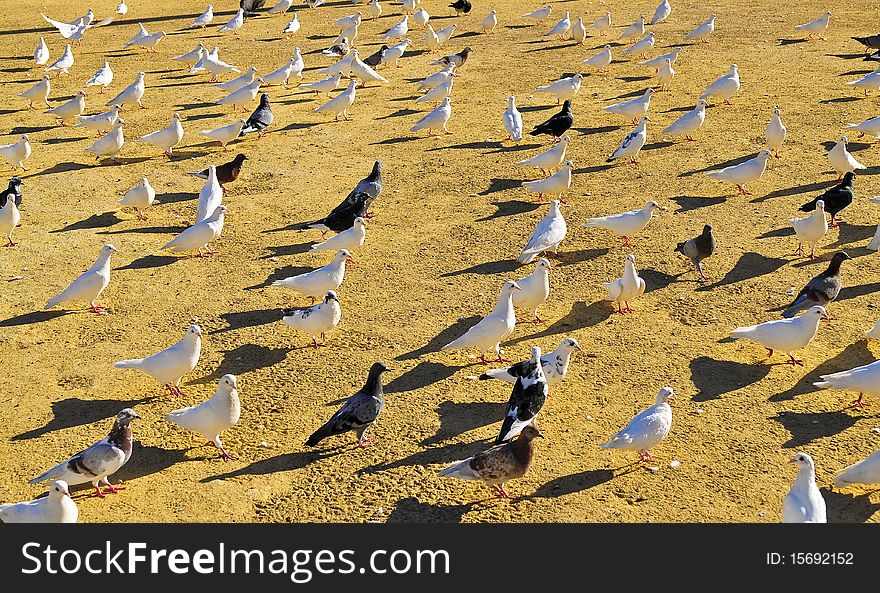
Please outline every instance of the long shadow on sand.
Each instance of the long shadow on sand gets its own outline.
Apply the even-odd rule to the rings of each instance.
[[[868,495],[856,496],[854,494],[838,492],[828,488],[823,488],[819,490],[826,503],[828,521],[832,523],[864,523],[880,510],[880,503],[872,503]]]
[[[93,423],[113,417],[123,408],[130,407],[143,403],[152,398],[146,398],[127,400],[113,400],[109,399],[95,400],[87,400],[74,397],[51,403],[53,418],[47,423],[41,427],[13,436],[11,440],[25,440],[39,437],[50,432]]]
[[[768,257],[755,252],[748,252],[743,254],[732,269],[726,273],[724,277],[716,282],[700,287],[694,290],[701,291],[709,291],[724,286],[758,277],[775,271],[788,263],[787,259]]]
[[[526,341],[531,341],[546,337],[559,335],[587,327],[592,327],[608,319],[613,314],[613,309],[607,302],[599,301],[588,305],[583,301],[578,301],[573,304],[569,313],[538,332],[518,337],[510,341],[511,344],[517,344]]]
[[[475,315],[467,318],[458,320],[452,325],[442,331],[425,345],[406,353],[397,356],[394,360],[411,360],[416,359],[425,354],[440,351],[441,347],[450,342],[456,338],[464,334],[466,330],[479,321],[483,317]]]
[[[699,392],[691,398],[696,402],[701,402],[719,398],[725,394],[742,388],[757,382],[764,378],[770,371],[771,365],[758,363],[754,364],[747,364],[730,361],[714,359],[706,356],[702,356],[694,359],[690,362],[691,380]]]
[[[873,362],[875,358],[868,348],[867,340],[863,339],[846,347],[842,352],[832,358],[825,361],[805,375],[792,387],[782,392],[769,397],[768,401],[775,402],[789,400],[797,396],[824,389],[813,386],[814,382],[821,381],[821,375],[830,374],[860,366]]]
[[[444,401],[439,404],[436,411],[440,419],[441,425],[437,432],[432,436],[420,441],[420,446],[432,446],[471,430],[495,423],[500,423],[504,416],[506,408],[506,402],[476,402],[458,403],[450,401]]]
[[[418,363],[415,367],[394,379],[384,386],[384,393],[389,394],[400,393],[414,391],[435,383],[442,381],[450,377],[462,367],[449,366],[431,361],[423,361]]]
[[[460,523],[464,515],[472,510],[474,503],[458,505],[444,505],[419,502],[416,497],[407,497],[397,501],[394,508],[386,518],[386,522],[391,523]]]
[[[244,344],[231,350],[224,351],[221,363],[211,374],[191,380],[192,384],[206,384],[216,382],[219,378],[228,373],[239,375],[274,365],[284,360],[294,348],[272,348],[255,344]]]
[[[282,313],[280,308],[273,308],[271,309],[265,309],[237,312],[230,312],[221,314],[221,318],[227,323],[227,327],[211,331],[211,335],[232,331],[244,328],[256,327],[280,321],[282,317]]]
[[[842,411],[820,412],[806,412],[802,413],[787,411],[781,411],[775,416],[768,418],[779,423],[791,434],[791,438],[781,446],[785,448],[796,448],[818,439],[835,435],[855,425],[862,417]]]

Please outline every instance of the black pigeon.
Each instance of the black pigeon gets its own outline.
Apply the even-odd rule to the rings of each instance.
[[[321,232],[331,231],[339,233],[348,229],[354,225],[354,221],[357,217],[368,218],[367,213],[367,206],[373,199],[370,195],[364,192],[358,192],[350,195],[326,217],[322,219],[307,223],[301,228],[306,229],[315,229],[323,231]]]
[[[13,197],[17,207],[21,207],[22,200],[21,185],[23,182],[18,176],[14,176],[9,181],[8,188],[0,194],[0,207],[5,206],[7,199]]]
[[[841,263],[845,260],[852,258],[846,253],[841,251],[834,255],[827,269],[812,279],[798,294],[792,303],[782,313],[783,318],[792,318],[800,311],[808,309],[813,306],[818,305],[825,306],[836,299],[841,289],[841,281],[839,276]]]
[[[693,263],[698,271],[701,280],[708,280],[704,274],[701,261],[713,255],[717,245],[717,242],[713,232],[713,228],[710,224],[706,224],[703,229],[702,233],[698,236],[677,244],[675,250],[689,258]]]
[[[566,131],[572,127],[574,120],[570,100],[565,100],[560,111],[544,122],[536,126],[529,134],[533,136],[544,134],[551,135],[559,139]]]
[[[244,11],[244,15],[247,17],[255,16],[256,11],[263,8],[267,0],[240,0],[240,8]]]
[[[330,436],[341,434],[350,431],[356,431],[359,446],[364,447],[373,439],[365,436],[365,432],[376,420],[384,407],[384,399],[381,374],[390,369],[382,362],[375,362],[370,369],[367,380],[363,388],[348,399],[340,409],[333,415],[331,419],[310,436],[305,445],[311,447],[318,445],[320,441]]]
[[[548,397],[548,387],[541,363],[541,349],[533,346],[530,360],[517,370],[519,374],[508,403],[507,410],[498,436],[494,444],[498,445],[509,440],[520,433],[524,427],[532,423],[545,403]]]
[[[216,173],[218,181],[222,186],[235,181],[241,172],[244,160],[250,160],[243,154],[239,154],[232,160],[216,167]],[[209,172],[208,168],[203,170],[186,172],[190,175],[203,179],[207,179]]]
[[[249,133],[258,132],[258,138],[262,138],[266,134],[265,130],[270,126],[274,119],[274,115],[271,109],[268,93],[262,93],[260,100],[260,104],[247,120],[245,126],[241,129],[240,136],[243,136]]]
[[[374,68],[378,67],[381,63],[383,57],[388,48],[388,45],[382,45],[377,52],[369,56],[363,60],[366,64]]]
[[[857,37],[853,36],[852,39],[857,41],[863,45],[867,48],[876,50],[880,49],[880,34],[863,37]]]
[[[457,0],[448,6],[455,9],[457,17],[462,14],[466,14],[470,12],[472,8],[471,2],[468,0]]]
[[[831,215],[830,227],[838,227],[836,215],[853,202],[855,196],[853,186],[853,181],[855,176],[853,172],[847,172],[842,181],[819,196],[799,208],[800,211],[807,212],[815,211],[817,200],[823,200],[825,205],[825,211]]]

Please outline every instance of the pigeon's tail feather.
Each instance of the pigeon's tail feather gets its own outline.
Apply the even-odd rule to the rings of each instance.
[[[518,263],[526,264],[531,263],[535,258],[538,253],[530,250],[526,250],[528,251],[523,251],[517,259]]]
[[[202,171],[189,171],[185,174],[200,178],[201,179],[207,179],[207,174],[206,174]]]
[[[62,295],[59,295],[52,298],[48,301],[44,307],[44,310],[53,308],[55,306],[61,302],[62,302],[62,300],[63,292]]]
[[[29,481],[30,484],[36,484],[55,479],[61,476],[68,462],[66,461],[57,465]]]
[[[332,428],[329,422],[322,426],[309,437],[305,444],[306,446],[313,447],[317,446],[320,442],[322,440],[332,435]]]
[[[512,434],[516,420],[515,416],[508,414],[505,417],[498,435],[494,443],[496,445],[502,444],[513,436]]]
[[[816,207],[816,203],[821,198],[816,198],[803,205],[799,208],[799,211],[808,212],[814,211]]]
[[[119,361],[114,363],[114,368],[127,369],[140,369],[144,359],[130,359]]]
[[[782,318],[793,318],[799,312],[804,309],[808,308],[809,304],[806,294],[802,296],[797,298],[782,312]]]
[[[505,367],[501,369],[495,369],[489,370],[479,376],[479,380],[483,380],[500,379],[504,380],[504,377],[509,373]]]
[[[444,469],[439,471],[437,475],[440,477],[452,477],[466,479],[475,479],[475,475],[470,467],[470,459],[460,461],[456,462]]]
[[[730,336],[733,338],[746,338],[750,337],[751,333],[751,327],[742,327],[731,331]]]

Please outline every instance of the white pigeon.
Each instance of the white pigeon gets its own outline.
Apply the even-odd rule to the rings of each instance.
[[[556,96],[558,105],[563,101],[573,99],[578,93],[581,87],[583,77],[580,73],[572,76],[559,79],[550,84],[537,87],[536,92],[545,92],[550,93]]]
[[[849,124],[841,129],[845,130],[858,131],[860,138],[865,135],[875,138],[880,138],[880,116],[875,117],[863,121],[858,124]]]
[[[126,0],[120,0],[116,8],[115,12],[120,15],[122,16],[126,15],[128,11],[128,7],[125,1]]]
[[[226,374],[221,377],[214,395],[206,401],[194,406],[174,410],[165,416],[165,420],[197,433],[208,439],[220,452],[221,456],[224,461],[235,458],[224,449],[220,434],[235,425],[240,420],[241,408],[236,375]]]
[[[56,480],[51,485],[47,496],[30,501],[0,505],[0,523],[10,524],[15,523],[76,523],[78,519],[78,510],[77,506],[70,496],[67,483],[63,480]]]
[[[293,57],[295,61],[293,66],[292,75],[296,76],[298,79],[302,79],[303,77],[302,73],[305,67],[303,59],[301,53],[300,48],[296,47],[294,51]]]
[[[288,88],[288,81],[293,72],[295,65],[296,67],[297,60],[295,57],[291,57],[286,64],[271,72],[262,76],[263,84],[266,85],[281,85],[285,88]]]
[[[438,40],[439,46],[441,47],[450,39],[454,32],[457,27],[457,25],[453,23],[444,28],[437,31],[436,33]]]
[[[212,49],[212,52],[207,55],[204,62],[204,69],[211,73],[212,76],[209,82],[216,82],[219,76],[231,73],[239,73],[242,71],[220,59]]]
[[[201,135],[207,137],[217,142],[223,146],[225,152],[230,152],[227,144],[240,136],[241,130],[246,123],[246,119],[240,118],[231,123],[220,127],[209,130],[203,130],[198,133]]]
[[[431,25],[429,23],[426,27],[426,33],[421,42],[429,52],[427,53],[433,54],[442,46],[439,38]]]
[[[215,83],[214,86],[230,93],[234,92],[252,83],[256,77],[257,67],[251,66],[241,75],[229,81],[221,83]]]
[[[448,77],[446,81],[431,90],[423,95],[415,99],[416,103],[432,102],[436,104],[445,97],[451,96],[453,86],[455,79],[454,77]]]
[[[521,289],[515,281],[506,281],[501,289],[497,303],[493,311],[467,330],[465,334],[443,346],[441,350],[468,348],[477,348],[480,353],[480,360],[487,365],[489,361],[484,357],[487,351],[494,350],[498,362],[509,362],[511,361],[502,357],[500,343],[508,338],[514,331],[516,322],[515,311],[512,301],[512,293]]]
[[[115,156],[121,149],[125,141],[122,127],[125,122],[121,117],[117,117],[110,130],[105,136],[99,138],[90,146],[84,149],[88,152],[91,152],[95,157],[96,161],[100,161],[103,158],[108,157],[115,162],[118,163]]]
[[[703,124],[705,120],[707,103],[704,99],[700,99],[694,109],[683,114],[663,130],[663,135],[678,136],[683,135],[687,141],[695,141],[693,135]]]
[[[828,318],[825,308],[816,304],[798,317],[773,320],[753,326],[739,327],[732,331],[730,335],[734,338],[747,338],[758,342],[768,350],[768,358],[772,355],[774,350],[781,350],[787,353],[789,357],[788,364],[803,366],[803,360],[796,359],[793,355],[792,351],[806,347],[817,333],[820,321]]]
[[[342,58],[332,65],[318,71],[318,74],[323,75],[334,75],[338,73],[345,77],[350,77],[355,53],[351,52],[346,57]]]
[[[195,222],[201,222],[210,216],[222,202],[223,194],[223,189],[217,177],[215,165],[209,165],[205,183],[200,190],[197,202],[197,212]]]
[[[670,51],[654,58],[638,62],[637,65],[659,69],[664,64],[666,59],[669,59],[672,65],[674,65],[682,48],[680,47],[675,47]]]
[[[880,91],[880,66],[877,69],[865,75],[854,81],[847,82],[846,85],[858,88],[863,88],[865,96],[867,96],[869,90]]]
[[[166,33],[163,31],[159,31],[149,35],[142,36],[129,44],[132,46],[143,47],[149,52],[156,52],[156,46],[166,37]]]
[[[815,258],[815,248],[818,242],[824,237],[828,230],[828,224],[825,214],[825,204],[824,200],[817,200],[814,211],[809,216],[802,218],[792,218],[790,221],[795,231],[796,236],[798,240],[798,247],[797,254],[804,256],[803,246],[804,242],[810,244],[811,250],[808,257],[811,259]]]
[[[868,406],[863,401],[863,395],[880,396],[880,360],[875,362],[848,370],[820,376],[823,381],[813,382],[814,386],[822,388],[847,389],[859,391],[859,398],[851,403],[861,408]]]
[[[247,110],[246,106],[254,100],[259,92],[260,87],[263,83],[263,78],[255,78],[252,82],[225,96],[215,102],[216,104],[225,105],[230,105],[234,111],[238,108]]]
[[[129,206],[135,209],[138,215],[138,219],[143,221],[148,219],[143,211],[153,203],[155,199],[155,191],[148,181],[147,177],[143,177],[139,183],[128,190],[119,203],[124,206]]]
[[[362,21],[362,13],[359,11],[354,14],[342,17],[335,20],[334,24],[342,31],[350,27],[359,25]]]
[[[639,54],[643,57],[655,44],[655,35],[653,31],[651,31],[646,36],[622,51],[624,55]]]
[[[564,17],[558,21],[554,27],[543,36],[546,37],[551,37],[556,36],[558,39],[563,40],[567,38],[571,27],[570,13],[566,11]]]
[[[402,3],[403,7],[403,11],[405,14],[412,15],[414,12],[416,7],[420,0],[403,0]]]
[[[73,119],[82,114],[85,109],[85,92],[80,90],[69,100],[47,111],[44,113],[53,115],[60,121],[61,125],[65,125],[65,121]]]
[[[123,45],[123,49],[129,47],[138,40],[143,37],[149,35],[149,33],[145,27],[139,21],[138,26],[138,32],[128,41]]]
[[[668,18],[671,13],[672,8],[668,0],[662,0],[656,9],[654,14],[650,22],[651,25],[656,25],[662,22]]]
[[[191,67],[189,71],[190,74],[194,74],[207,71],[205,65],[211,53],[206,50],[203,47],[200,51],[198,59]],[[214,51],[219,52],[219,48],[215,46]]]
[[[607,67],[611,63],[613,58],[612,56],[611,45],[606,44],[600,52],[581,62],[583,64],[596,68],[598,72],[604,72]]]
[[[568,159],[556,173],[543,179],[522,182],[522,186],[528,191],[539,194],[539,199],[543,198],[544,194],[555,195],[561,202],[566,203],[562,198],[563,192],[567,191],[571,186],[572,180],[573,162]]]
[[[607,294],[604,300],[618,303],[618,314],[633,313],[634,311],[628,303],[644,293],[646,286],[645,282],[638,274],[635,268],[635,256],[632,254],[628,254],[624,263],[624,271],[622,277],[612,282],[601,284],[607,289]],[[621,307],[622,302],[626,307]]]
[[[823,14],[818,18],[807,23],[797,25],[793,26],[795,30],[803,31],[807,33],[810,38],[816,36],[824,40],[826,39],[822,35],[828,27],[830,18],[832,14],[829,10],[825,10]]]
[[[737,64],[732,64],[729,69],[728,73],[718,78],[707,86],[699,98],[706,99],[713,97],[722,100],[724,104],[731,104],[729,99],[740,90],[740,81]]]
[[[43,75],[40,81],[28,89],[18,95],[18,96],[29,100],[29,108],[34,109],[33,105],[35,101],[40,101],[45,103],[47,107],[50,107],[48,99],[51,89],[50,79],[48,75]]]
[[[581,350],[579,343],[576,339],[568,337],[563,339],[556,350],[542,355],[540,359],[543,371],[548,384],[553,385],[562,381],[566,376],[570,363],[571,353],[575,350]],[[488,370],[478,377],[482,380],[498,379],[511,384],[515,384],[519,375],[513,373],[520,365],[524,365],[526,360],[509,367]]]
[[[219,205],[211,215],[189,227],[159,249],[174,252],[197,251],[196,257],[208,257],[218,252],[211,249],[210,242],[218,239],[221,235],[224,222],[224,216],[228,209],[225,205]],[[204,255],[202,249],[206,250]]]
[[[616,114],[626,116],[632,118],[633,124],[636,124],[640,117],[646,114],[650,106],[651,99],[654,92],[653,88],[648,87],[642,95],[626,101],[603,107],[603,110]]]
[[[359,33],[357,25],[352,25],[340,33],[329,45],[329,47],[321,52],[324,55],[328,55],[341,57],[347,53],[354,46],[354,42]]]
[[[847,149],[848,138],[842,135],[838,140],[833,148],[827,153],[829,162],[834,170],[839,174],[839,179],[845,173],[860,169],[865,169],[866,167],[857,161]]]
[[[716,171],[708,171],[705,176],[718,180],[735,184],[738,190],[741,195],[751,195],[751,192],[745,189],[745,184],[755,181],[761,178],[766,168],[768,158],[772,155],[771,151],[767,149],[762,149],[755,157],[739,164],[730,166]]]
[[[353,57],[351,64],[351,74],[360,81],[360,86],[365,87],[367,82],[371,82],[388,83],[388,80],[383,77],[367,64],[359,58],[359,50],[355,49],[351,53]]]
[[[674,397],[674,392],[671,387],[665,386],[658,392],[655,404],[640,412],[631,419],[625,428],[616,434],[607,442],[599,445],[603,448],[612,448],[638,451],[640,458],[640,462],[653,462],[654,458],[649,450],[658,444],[666,438],[672,426],[672,409],[668,402],[669,398]]]
[[[282,321],[293,328],[306,332],[311,338],[315,348],[326,345],[323,341],[325,332],[335,328],[341,317],[341,307],[336,292],[331,290],[326,293],[322,302],[305,309],[285,309]],[[316,340],[319,334],[322,341]]]
[[[141,370],[169,390],[170,395],[182,396],[186,395],[179,387],[182,378],[194,370],[200,358],[202,330],[200,326],[194,324],[189,326],[181,340],[169,347],[146,358],[124,360],[113,363],[115,368]]]
[[[425,27],[430,19],[430,15],[423,7],[419,7],[413,14],[413,22],[418,26]]]
[[[383,39],[385,42],[398,39],[405,37],[408,32],[408,15],[404,15],[403,19],[384,33]]]
[[[504,128],[509,134],[507,139],[519,142],[523,139],[523,127],[522,116],[516,105],[515,96],[511,95],[508,99],[508,104],[503,114],[502,121]]]
[[[638,163],[638,154],[647,141],[647,122],[651,120],[649,116],[643,115],[635,129],[625,136],[624,138],[610,156],[605,160],[608,162],[623,158],[629,158],[631,163]]]
[[[876,484],[880,483],[880,452],[879,450],[866,458],[837,472],[833,481],[835,486],[842,488],[854,484]]]
[[[294,12],[292,17],[285,27],[281,34],[286,35],[290,35],[295,33],[299,31],[301,27],[297,14]]]
[[[49,49],[43,38],[44,37],[40,37],[40,41],[37,47],[34,52],[33,57],[35,62],[35,66],[45,66],[48,62],[50,55]]]
[[[675,75],[675,71],[672,66],[671,60],[667,58],[664,63],[657,72],[659,85],[659,90],[662,92],[671,90],[671,83]]]
[[[113,81],[113,73],[108,61],[105,60],[104,65],[99,69],[96,72],[86,84],[86,86],[101,86],[101,94],[105,91],[107,87]]]
[[[616,39],[621,39],[641,37],[645,35],[645,24],[646,20],[644,15],[640,15],[638,20],[637,20],[627,27]]]
[[[612,25],[612,21],[611,12],[609,11],[604,15],[588,26],[588,29],[592,29],[598,31],[603,37]]]
[[[554,255],[558,253],[559,246],[567,234],[567,224],[561,212],[561,200],[555,200],[550,203],[548,213],[536,226],[523,250],[516,260],[520,263],[529,264],[544,252],[552,251]]]
[[[442,70],[427,77],[421,82],[417,90],[421,92],[435,88],[446,81],[451,76],[455,76],[455,69],[456,67],[454,63],[449,63]]]
[[[313,304],[317,297],[321,297],[329,291],[338,289],[344,279],[346,264],[353,261],[351,254],[347,249],[340,249],[335,255],[333,261],[322,267],[299,275],[278,280],[273,282],[271,286],[289,287],[309,297]]]
[[[715,23],[716,15],[713,13],[702,23],[684,37],[684,40],[696,40],[705,43],[709,43],[708,38],[713,32],[715,28]]]
[[[782,518],[782,523],[826,523],[826,504],[816,483],[815,468],[812,456],[798,451],[790,461],[798,466],[798,474],[791,488],[783,499]]]
[[[781,111],[779,107],[775,105],[773,114],[765,130],[765,144],[767,149],[772,150],[775,157],[780,158],[778,150],[785,139],[787,130],[781,120]]]
[[[90,302],[89,311],[96,313],[106,313],[106,308],[96,304],[97,299],[110,282],[110,260],[113,253],[119,252],[112,244],[105,244],[102,248],[96,261],[87,271],[82,274],[62,292],[48,301],[43,309],[49,309],[61,303],[76,300]]]
[[[369,6],[369,11],[373,19],[378,18],[382,13],[382,8],[379,0],[371,0]]]
[[[86,128],[98,131],[99,136],[103,135],[107,130],[111,129],[119,115],[120,108],[114,105],[110,110],[97,114],[89,116],[85,116],[81,115],[76,118],[79,123],[73,126],[76,128]]]
[[[865,332],[866,336],[873,339],[880,339],[880,320],[878,320],[869,330]]]
[[[408,39],[404,39],[403,41],[387,48],[381,57],[380,64],[393,63],[394,65],[399,67],[398,61],[405,53],[412,42]]]
[[[586,46],[587,30],[585,25],[583,22],[583,17],[579,16],[577,20],[572,25],[570,32],[571,38],[577,43],[583,46]]]
[[[243,26],[244,20],[244,9],[239,8],[233,17],[217,31],[220,33],[227,33],[232,32],[237,35],[239,29]]]
[[[70,44],[68,44],[63,54],[44,71],[48,72],[56,70],[61,74],[69,74],[68,69],[72,67],[75,62],[73,53]]]
[[[30,156],[32,152],[27,133],[20,136],[19,140],[14,143],[6,145],[0,145],[0,156],[5,160],[15,169],[20,168],[24,171],[26,170],[24,163]]]
[[[211,23],[214,17],[213,10],[213,5],[209,4],[204,12],[200,15],[191,23],[186,28],[204,28]]]
[[[321,94],[328,94],[339,86],[342,76],[341,72],[334,75],[311,83],[301,84],[299,88],[306,88],[315,91],[315,95],[318,96]]]
[[[498,23],[497,15],[497,11],[493,8],[481,22],[482,33],[494,34]]]
[[[281,14],[286,12],[292,6],[293,2],[292,0],[279,0],[275,5],[268,10],[268,14]]]
[[[93,18],[93,12],[91,17],[84,16],[67,23],[56,21],[42,14],[44,20],[55,27],[63,38],[76,42],[81,42],[84,36],[85,32],[95,27],[106,25],[112,23],[115,17],[109,17],[98,23],[92,24]]]
[[[443,98],[440,105],[416,122],[416,124],[409,130],[412,132],[417,132],[423,129],[427,129],[430,135],[435,131],[442,129],[445,134],[452,134],[446,127],[452,113],[451,104],[451,100],[448,96]]]
[[[200,41],[195,48],[188,52],[172,57],[171,60],[177,61],[191,67],[198,63],[206,49]]]
[[[347,116],[347,109],[352,106],[356,98],[356,86],[358,82],[356,78],[352,78],[349,83],[348,87],[338,95],[320,106],[314,109],[315,112],[331,112],[335,117],[335,121],[339,121],[340,114],[345,121],[352,119]]]
[[[526,277],[515,281],[521,290],[513,293],[513,305],[517,308],[529,309],[533,315],[535,323],[542,323],[546,322],[539,317],[537,310],[549,298],[550,290],[549,278],[551,269],[549,260],[545,258],[540,258],[533,273]]]
[[[344,249],[350,252],[363,245],[366,235],[366,226],[365,219],[361,217],[356,217],[351,227],[322,242],[316,243],[311,247],[310,252],[315,252],[328,250],[333,251]]]
[[[144,80],[145,76],[145,72],[138,72],[134,82],[132,83],[111,100],[105,103],[106,107],[116,105],[122,107],[127,104],[136,104],[141,108],[145,108],[141,101],[145,93],[146,88]]]
[[[552,13],[552,6],[546,5],[541,8],[526,14],[521,17],[533,21],[537,23],[544,23],[549,17]]]
[[[666,207],[660,206],[656,201],[650,200],[640,209],[603,217],[591,218],[582,226],[590,228],[604,228],[612,231],[615,235],[623,237],[625,246],[632,246],[631,237],[640,232],[649,224],[657,210],[666,210]]]
[[[12,247],[18,244],[12,240],[12,233],[21,221],[21,214],[13,198],[7,198],[4,205],[0,209],[0,236],[4,236],[8,239],[5,247]]]
[[[137,141],[151,144],[163,150],[165,155],[169,157],[173,157],[173,147],[180,143],[184,135],[184,130],[181,123],[181,115],[175,111],[172,115],[169,125],[162,129],[145,135],[137,139]]]

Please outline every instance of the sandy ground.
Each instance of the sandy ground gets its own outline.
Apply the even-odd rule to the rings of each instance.
[[[875,174],[880,173],[874,141],[853,138],[850,148],[870,168],[856,180],[858,199],[822,243],[817,262],[798,258],[788,223],[798,206],[834,182],[824,153],[842,125],[877,115],[877,100],[850,90],[844,83],[872,69],[849,36],[873,33],[860,25],[877,3],[706,3],[678,0],[669,21],[655,27],[661,54],[714,10],[719,23],[711,44],[686,45],[677,63],[673,91],[655,96],[648,142],[638,166],[604,164],[630,123],[599,108],[638,93],[657,80],[632,60],[616,60],[608,77],[588,74],[575,104],[574,181],[565,211],[570,231],[552,275],[552,295],[540,312],[551,322],[533,326],[525,312],[505,352],[524,359],[533,343],[551,351],[565,335],[577,337],[586,353],[575,353],[568,379],[553,390],[539,421],[547,436],[527,477],[509,484],[514,502],[496,501],[485,486],[435,477],[444,464],[480,451],[495,436],[510,389],[505,384],[472,380],[483,368],[460,351],[438,352],[440,347],[493,307],[501,282],[531,273],[514,259],[547,206],[518,186],[535,172],[513,164],[545,147],[546,139],[501,143],[500,117],[508,95],[516,94],[528,129],[555,111],[554,99],[533,89],[579,66],[607,41],[592,36],[585,47],[541,37],[566,9],[590,22],[611,8],[617,34],[643,11],[653,15],[652,2],[555,2],[552,23],[530,27],[518,16],[538,5],[519,1],[496,2],[500,23],[495,36],[477,34],[487,4],[456,20],[443,2],[425,1],[436,28],[457,22],[447,54],[469,45],[475,50],[455,84],[450,137],[426,138],[407,131],[427,108],[414,103],[416,81],[436,70],[419,49],[383,72],[391,83],[359,91],[350,122],[329,122],[307,90],[270,88],[277,120],[269,136],[235,143],[229,156],[197,134],[231,120],[230,110],[209,103],[223,95],[201,76],[187,75],[168,59],[203,41],[233,64],[274,71],[299,45],[306,60],[305,82],[333,60],[319,53],[335,33],[331,20],[354,12],[348,1],[298,11],[303,29],[289,40],[279,38],[288,16],[251,18],[237,37],[216,35],[236,6],[219,1],[215,26],[203,32],[180,30],[205,8],[203,2],[132,1],[125,20],[88,32],[69,76],[53,79],[52,104],[73,95],[108,56],[116,78],[105,96],[89,88],[86,112],[95,113],[141,69],[147,72],[146,110],[127,110],[122,165],[93,165],[90,134],[60,126],[16,96],[40,77],[29,59],[41,34],[56,57],[65,43],[37,14],[68,20],[86,11],[59,0],[22,0],[0,20],[0,128],[7,143],[26,131],[35,149],[26,175],[20,246],[0,250],[0,361],[0,501],[20,500],[42,492],[26,480],[107,434],[111,416],[126,405],[137,409],[134,457],[118,475],[128,490],[100,501],[84,490],[75,495],[83,521],[404,521],[775,522],[781,518],[781,501],[796,473],[785,461],[798,449],[813,454],[832,522],[880,519],[880,493],[865,490],[830,491],[832,473],[880,447],[876,399],[865,412],[846,407],[856,394],[812,388],[819,375],[871,362],[880,349],[862,336],[877,317],[878,255],[864,248],[880,218]],[[375,205],[366,240],[340,289],[343,319],[320,351],[280,321],[280,308],[307,305],[307,299],[269,282],[329,262],[330,253],[305,253],[320,233],[295,231],[295,224],[323,216],[365,175],[376,158],[385,162],[385,191]],[[807,366],[791,368],[780,353],[769,365],[759,344],[723,340],[732,328],[766,320],[841,247],[855,258],[844,265],[845,290],[803,356]],[[225,200],[230,208],[217,256],[208,260],[170,258],[155,251],[193,220],[200,181],[183,172],[223,162],[239,150],[251,158]],[[608,231],[581,228],[586,218],[641,207],[649,198],[669,207],[639,235],[632,251],[648,289],[632,316],[613,315],[600,283],[619,277],[627,250]],[[361,451],[350,434],[311,451],[302,443],[364,379],[372,361],[388,362],[386,410],[374,428],[375,444]],[[238,459],[225,463],[197,437],[163,421],[165,412],[209,398],[224,372],[238,375],[243,409],[240,423],[223,436]],[[670,438],[655,450],[658,471],[628,467],[635,455],[597,447],[668,384],[677,391]],[[201,362],[183,384],[187,397],[171,399],[145,374],[114,369],[112,361],[150,354],[177,341],[193,318],[205,329]],[[103,301],[113,314],[41,312],[44,303],[90,265],[105,240],[120,249]],[[790,138],[748,198],[702,173],[756,153],[774,104],[780,104]],[[697,142],[664,142],[658,131],[695,103],[702,86],[727,70],[731,61],[739,64],[743,89],[730,106],[712,106]],[[712,283],[701,287],[687,260],[673,252],[676,243],[696,234],[707,221],[715,226],[720,248],[705,266]],[[172,109],[183,113],[186,136],[173,161],[132,139],[166,125]],[[118,208],[119,197],[146,174],[159,194],[146,223]],[[381,33],[400,19],[400,5],[386,5],[382,19],[363,23],[357,44],[365,54],[377,50]],[[137,23],[170,33],[154,54],[120,48],[135,32]],[[802,42],[791,26],[817,17],[827,6],[835,13],[825,41]],[[116,0],[93,2],[99,20],[113,12]]]

